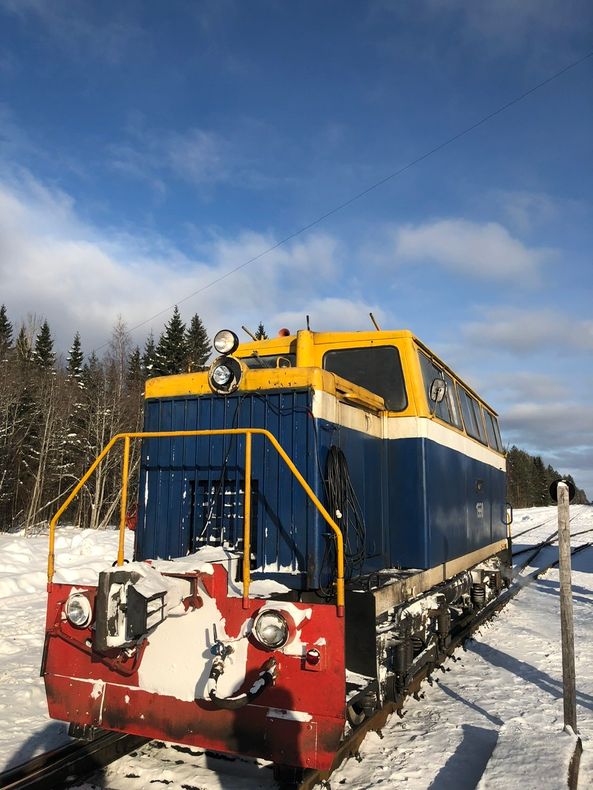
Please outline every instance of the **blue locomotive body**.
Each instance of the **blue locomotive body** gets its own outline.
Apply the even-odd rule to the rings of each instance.
[[[318,416],[314,389],[280,390],[235,393],[222,399],[215,395],[147,399],[144,430],[150,432],[224,429],[238,426],[268,429],[276,436],[321,501],[326,501],[324,473],[331,446],[339,446],[344,454],[364,525],[364,547],[355,572],[363,575],[386,568],[428,569],[504,539],[505,475],[501,457],[480,458],[468,453],[475,441],[455,433],[441,431],[440,441],[424,436],[397,436],[397,417],[388,422],[377,415],[367,414],[363,431]],[[221,545],[240,551],[243,531],[242,512],[244,436],[213,436],[207,439],[192,437],[146,440],[143,448],[140,487],[140,507],[137,534],[137,558],[185,556],[205,545]],[[329,585],[331,570],[327,565],[327,540],[322,517],[309,503],[304,492],[278,455],[269,451],[263,441],[254,441],[252,468],[252,528],[253,578],[271,578],[295,590],[315,589]],[[406,433],[422,433],[422,417],[407,417]]]

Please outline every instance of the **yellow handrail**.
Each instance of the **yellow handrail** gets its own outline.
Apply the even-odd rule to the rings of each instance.
[[[122,566],[124,559],[124,546],[129,468],[130,439],[161,438],[175,438],[224,435],[245,435],[245,487],[243,550],[243,605],[247,606],[250,582],[251,506],[251,440],[253,435],[260,435],[268,439],[288,467],[335,535],[337,575],[336,582],[336,600],[338,616],[344,616],[344,549],[342,532],[275,437],[268,430],[259,428],[239,428],[187,431],[141,432],[120,433],[113,437],[103,449],[50,521],[48,568],[48,583],[52,583],[55,567],[55,531],[58,521],[98,466],[117,442],[121,440],[124,444],[122,467],[122,482],[118,553],[117,563]]]
[[[251,540],[251,460],[252,436],[249,432],[245,437],[245,466],[244,501],[244,529],[243,552],[243,607],[247,609],[250,581],[250,562]]]

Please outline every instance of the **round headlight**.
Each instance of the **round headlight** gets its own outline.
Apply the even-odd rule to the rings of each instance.
[[[222,364],[214,368],[212,372],[212,379],[218,386],[222,386],[227,385],[233,375],[227,365]]]
[[[65,608],[66,616],[70,623],[76,627],[81,628],[85,628],[90,624],[92,617],[92,608],[89,600],[83,593],[74,593],[69,596]]]
[[[218,332],[214,337],[213,344],[216,351],[221,354],[230,354],[235,351],[239,344],[239,338],[233,331],[224,329]]]
[[[287,621],[278,611],[270,610],[264,610],[256,617],[253,627],[253,633],[257,640],[265,647],[271,649],[278,649],[284,646],[288,640],[289,632]]]
[[[237,358],[230,356],[220,356],[213,361],[210,367],[208,375],[211,388],[216,392],[222,394],[228,394],[234,392],[238,387],[242,378],[243,372],[243,366]]]

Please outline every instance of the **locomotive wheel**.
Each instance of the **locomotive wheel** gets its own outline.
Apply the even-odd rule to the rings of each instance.
[[[364,709],[361,705],[357,703],[348,704],[346,708],[346,716],[349,723],[353,728],[358,726],[362,724],[366,718],[366,714]]]

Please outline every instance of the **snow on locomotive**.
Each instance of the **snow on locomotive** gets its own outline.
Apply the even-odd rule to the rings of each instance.
[[[219,355],[208,371],[151,379],[146,384],[144,432],[115,436],[79,484],[79,489],[114,446],[123,445],[121,528],[117,563],[104,569],[94,586],[54,583],[55,524],[77,491],[62,506],[51,523],[46,644],[42,667],[51,717],[71,722],[71,732],[84,736],[99,727],[231,753],[267,758],[280,765],[329,769],[347,724],[356,726],[377,707],[400,698],[410,677],[423,665],[437,663],[453,632],[500,589],[510,557],[505,500],[505,461],[495,412],[409,332],[316,333],[309,331],[241,345],[234,333],[223,329],[214,340]],[[123,561],[130,442],[141,439],[138,515],[133,562]]]

